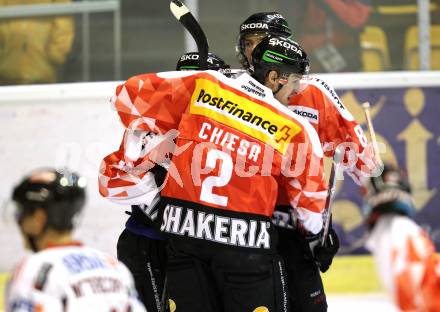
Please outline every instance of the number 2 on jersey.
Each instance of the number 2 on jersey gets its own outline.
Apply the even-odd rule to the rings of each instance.
[[[232,175],[233,164],[232,159],[230,155],[224,152],[214,149],[208,151],[206,159],[206,166],[212,168],[216,167],[217,160],[221,159],[221,164],[218,176],[210,176],[205,179],[202,183],[200,196],[200,200],[210,203],[222,206],[227,206],[228,200],[227,196],[218,195],[213,193],[213,187],[222,187],[229,183]]]

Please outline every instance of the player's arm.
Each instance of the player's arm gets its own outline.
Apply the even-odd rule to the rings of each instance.
[[[118,150],[107,156],[102,160],[99,176],[99,188],[101,195],[119,204],[150,204],[157,196],[160,190],[155,177],[158,167],[167,168],[170,161],[170,157],[175,148],[174,140],[177,135],[177,128],[182,114],[187,106],[173,103],[173,99],[176,93],[180,97],[179,89],[182,84],[180,79],[163,79],[153,74],[132,77],[122,85],[118,86],[112,101],[126,130]],[[181,97],[181,103],[185,103],[185,97]]]
[[[317,133],[307,121],[304,121],[303,130],[294,138],[295,142],[291,146],[290,152],[291,162],[287,165],[291,168],[285,168],[282,173],[280,181],[285,192],[293,209],[292,212],[298,226],[303,228],[307,233],[317,234],[322,230],[323,222],[322,214],[325,206],[325,202],[327,194],[327,186],[324,179],[323,160],[323,154]]]
[[[338,136],[332,139],[333,142],[339,142],[333,146],[336,148],[343,147],[346,151],[344,159],[344,168],[346,173],[351,177],[354,182],[360,186],[363,184],[362,180],[367,177],[373,176],[375,171],[380,166],[380,160],[376,158],[372,144],[368,142],[368,140],[361,126],[354,119],[350,120],[344,117],[333,107],[332,107],[335,117],[337,115],[335,127],[338,127],[338,131],[334,133]]]
[[[320,79],[314,79],[312,83],[315,93],[315,99],[320,102],[320,115],[325,118],[321,121],[320,132],[320,138],[322,142],[326,142],[326,146],[325,151],[327,156],[332,157],[334,152],[337,147],[345,149],[344,164],[344,170],[358,185],[362,185],[361,179],[365,176],[371,176],[377,165],[372,146],[369,144],[362,128],[343,104],[334,89],[325,82]]]
[[[159,188],[161,183],[156,182],[155,170],[166,167],[169,163],[168,150],[171,154],[174,148],[173,137],[165,135],[160,135],[150,132],[138,130],[126,130],[121,144],[119,149],[104,158],[101,164],[99,175],[99,188],[101,195],[116,203],[133,205],[144,204],[149,205],[156,197],[160,190]]]

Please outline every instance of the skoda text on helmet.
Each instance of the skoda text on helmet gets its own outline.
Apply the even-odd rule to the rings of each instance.
[[[238,56],[240,62],[245,69],[249,69],[249,65],[245,55],[245,37],[250,34],[261,33],[265,35],[278,35],[288,37],[292,35],[292,32],[288,25],[288,24],[284,17],[280,14],[276,12],[262,12],[260,13],[256,13],[250,16],[240,25],[240,29],[237,48]]]
[[[176,70],[180,71],[183,70],[200,70],[199,56],[199,52],[190,52],[182,55],[179,59],[176,65]],[[227,72],[229,70],[230,66],[225,63],[223,59],[213,53],[209,53],[207,61],[208,69],[210,70],[223,71]]]
[[[255,48],[252,54],[253,75],[255,79],[264,84],[268,72],[273,70],[278,72],[279,77],[287,77],[291,74],[307,75],[309,71],[309,61],[306,53],[299,44],[286,37],[278,36],[266,36]]]
[[[21,183],[14,188],[12,198],[16,205],[16,212],[17,222],[21,222],[25,216],[33,213],[38,208],[43,208],[47,214],[47,219],[46,228],[51,228],[61,231],[68,230],[72,230],[74,226],[75,217],[82,209],[85,203],[86,196],[85,191],[86,182],[85,178],[67,170],[57,171],[53,169],[40,169],[33,172],[22,180]]]

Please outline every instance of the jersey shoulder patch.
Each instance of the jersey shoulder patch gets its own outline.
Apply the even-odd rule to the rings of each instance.
[[[310,122],[317,125],[319,124],[319,111],[316,109],[307,106],[297,105],[289,105],[288,108],[298,115],[299,115],[305,118]]]

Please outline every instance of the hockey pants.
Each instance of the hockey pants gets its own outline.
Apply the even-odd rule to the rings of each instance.
[[[279,256],[256,253],[252,250],[244,250],[232,248],[205,248],[194,243],[177,241],[171,239],[168,247],[167,286],[170,303],[170,311],[183,312],[218,312],[225,311],[229,312],[276,311],[288,311],[287,287],[284,276],[284,266]]]
[[[288,289],[291,311],[296,312],[323,312],[327,311],[327,305],[326,298],[319,269],[314,261],[308,258],[305,251],[304,240],[299,232],[295,230],[283,228],[276,226],[279,241],[278,250],[280,255],[283,259],[285,264],[287,275]]]
[[[165,277],[166,253],[166,246],[167,242],[163,240],[156,240],[140,235],[135,234],[126,229],[120,235],[117,246],[117,253],[118,259],[126,265],[131,272],[135,282],[135,286],[138,293],[148,312],[163,312],[162,307],[162,299]]]

